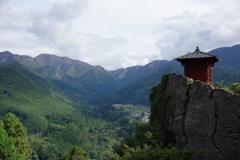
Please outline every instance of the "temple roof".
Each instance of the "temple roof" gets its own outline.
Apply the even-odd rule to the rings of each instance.
[[[186,59],[190,59],[205,58],[203,59],[207,58],[210,58],[215,60],[216,61],[221,61],[221,60],[217,58],[218,57],[207,53],[201,52],[198,47],[197,47],[195,51],[193,52],[191,52],[182,56],[175,58],[173,59],[180,61]]]

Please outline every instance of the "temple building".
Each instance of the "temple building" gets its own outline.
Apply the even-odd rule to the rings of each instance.
[[[207,53],[201,52],[198,47],[197,47],[195,51],[179,57],[175,58],[175,60],[179,61],[184,67],[184,75],[193,79],[194,80],[199,80],[207,84],[211,84],[212,82],[212,68],[216,62],[221,61],[221,60],[217,58],[218,57]]]

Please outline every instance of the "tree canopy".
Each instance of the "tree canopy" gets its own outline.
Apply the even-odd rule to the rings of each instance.
[[[15,115],[11,113],[9,113],[4,117],[4,121],[0,121],[0,158],[4,160],[6,159],[11,160],[17,159],[15,160],[23,160],[31,156],[32,151],[28,142],[26,133],[27,129],[26,129]]]
[[[89,158],[89,154],[87,152],[80,148],[76,146],[75,145],[68,155],[63,156],[65,157],[60,158],[60,160],[88,160]]]

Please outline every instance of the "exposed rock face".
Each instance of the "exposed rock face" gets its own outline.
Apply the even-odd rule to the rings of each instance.
[[[62,79],[62,75],[60,73],[56,72],[56,75],[55,73],[54,78],[58,79]]]
[[[207,149],[206,153],[207,159],[217,159],[221,157],[228,159],[240,158],[240,95],[235,94],[222,89],[215,89],[211,86],[199,81],[194,81],[190,78],[174,74],[168,74],[169,77],[166,90],[171,92],[172,96],[167,109],[167,130],[171,131],[175,134],[177,143],[180,144],[185,144],[187,149],[188,148]]]

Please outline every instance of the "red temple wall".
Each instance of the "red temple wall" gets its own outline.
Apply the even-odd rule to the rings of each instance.
[[[205,83],[210,84],[212,83],[212,70],[211,66],[213,66],[212,63],[208,63],[200,61],[201,62],[196,62],[192,61],[194,62],[185,63],[184,74],[184,75],[193,79],[194,80],[199,80]]]

